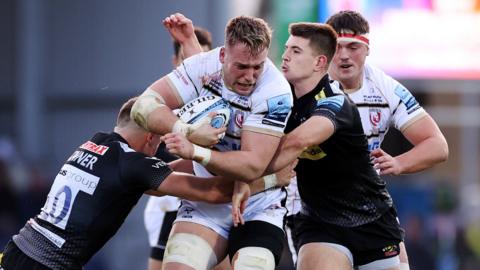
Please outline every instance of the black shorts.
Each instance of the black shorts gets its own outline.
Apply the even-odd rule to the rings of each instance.
[[[158,237],[157,246],[151,248],[150,257],[151,258],[153,259],[162,261],[164,256],[165,251],[165,247],[167,243],[171,229],[172,229],[173,223],[175,220],[177,215],[177,211],[169,211],[171,212],[166,212],[163,220],[161,230]]]
[[[283,230],[272,224],[262,221],[254,221],[245,222],[245,224],[234,227],[230,230],[228,242],[228,252],[231,261],[237,251],[245,247],[261,247],[270,250],[274,256],[276,265],[278,265],[284,247],[285,235]]]
[[[3,255],[0,266],[5,270],[50,270],[50,268],[34,260],[21,251],[16,245],[13,241],[9,241],[6,246],[3,252]]]
[[[295,216],[296,235],[299,241],[299,248],[304,244],[316,242],[324,242],[338,244],[348,248],[352,254],[355,266],[362,265],[378,260],[385,259],[399,255],[399,244],[402,240],[403,233],[398,223],[395,209],[393,207],[375,221],[370,223],[355,227],[344,227],[327,223],[314,219],[309,216],[300,213]]]

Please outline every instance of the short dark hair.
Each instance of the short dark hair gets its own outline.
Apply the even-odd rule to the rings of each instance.
[[[132,97],[134,98],[131,98],[123,104],[119,112],[117,117],[117,121],[116,125],[119,127],[123,127],[127,125],[131,120],[130,116],[131,110],[134,104],[137,99],[137,97]]]
[[[327,58],[328,63],[330,63],[336,51],[337,43],[337,35],[332,27],[326,24],[319,23],[305,22],[301,22],[297,23],[291,23],[289,26],[289,32],[292,36],[296,36],[304,38],[310,40],[309,45],[316,53],[320,54],[324,54]]]
[[[361,34],[366,34],[370,32],[369,28],[369,24],[367,20],[358,12],[349,10],[344,10],[346,11],[341,11],[333,15],[328,19],[326,23],[331,26],[332,26],[335,31],[339,33],[343,30],[348,30],[352,31],[354,35]]]
[[[238,43],[241,43],[246,45],[252,55],[256,55],[262,52],[266,49],[269,49],[272,35],[272,31],[268,24],[264,20],[260,18],[247,16],[239,16],[230,20],[227,24],[225,31],[225,45],[232,46]]]
[[[203,28],[196,26],[195,25],[194,32],[201,46],[206,46],[210,49],[212,49],[212,38],[211,33],[207,30]],[[179,57],[180,48],[180,44],[176,41],[174,40],[173,44],[174,48],[174,54]]]

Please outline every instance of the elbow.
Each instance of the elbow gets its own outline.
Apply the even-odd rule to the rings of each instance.
[[[440,149],[441,149],[439,156],[439,162],[444,162],[448,160],[449,152],[449,148],[447,142],[444,140]]]

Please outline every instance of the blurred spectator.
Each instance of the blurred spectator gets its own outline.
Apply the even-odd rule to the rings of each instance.
[[[13,187],[11,178],[9,174],[8,167],[6,161],[0,158],[0,246],[6,244],[11,236],[13,234],[17,231],[20,226],[19,222],[20,218],[17,198]]]
[[[404,224],[406,231],[406,241],[405,241],[409,256],[410,268],[412,270],[422,270],[435,269],[434,247],[433,242],[430,235],[426,232],[427,230],[424,225],[424,221],[419,215],[413,215],[408,218]]]

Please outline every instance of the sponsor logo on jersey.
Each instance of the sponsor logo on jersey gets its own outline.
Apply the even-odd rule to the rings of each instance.
[[[345,100],[345,97],[340,95],[336,95],[338,96],[334,96],[318,100],[317,103],[317,109],[321,107],[321,108],[325,108],[330,110],[336,113],[340,111],[341,107],[342,107]]]
[[[284,126],[287,118],[291,110],[292,106],[290,95],[286,94],[274,97],[270,98],[267,101],[268,111],[262,123],[271,125],[280,126]]]
[[[103,156],[107,151],[108,151],[109,147],[102,145],[98,145],[90,141],[88,141],[86,142],[79,147],[81,148],[89,151]]]
[[[399,97],[402,102],[406,107],[407,111],[409,114],[417,109],[419,105],[418,103],[412,94],[405,88],[401,85],[399,85],[394,89],[395,94]]]
[[[234,106],[236,105],[237,107],[242,108],[246,110],[250,110],[251,106],[251,100],[249,97],[243,96],[235,96],[231,101],[230,99],[230,103]]]
[[[155,163],[151,165],[151,167],[159,169],[162,167],[168,166],[167,165],[167,163],[166,163],[160,159],[159,159],[155,157],[145,157],[145,159],[147,159],[155,161]]]
[[[324,158],[327,154],[317,145],[313,145],[315,146],[311,146],[304,150],[299,157],[300,158],[312,160],[318,160]]]
[[[216,73],[212,74],[201,77],[202,87],[218,95],[221,95],[221,90],[223,87],[222,79],[220,71]]]
[[[184,218],[192,218],[194,217],[190,214],[196,210],[190,207],[186,207],[183,211],[183,212],[181,217]]]
[[[391,246],[387,246],[383,248],[382,249],[383,254],[384,252],[385,257],[389,257],[398,255],[399,253],[399,249],[397,245],[389,245]]]
[[[381,115],[382,117],[381,110],[377,108],[370,108],[369,111],[369,117],[371,124],[375,127],[377,127],[381,120]]]
[[[173,70],[173,74],[179,79],[186,85],[189,85],[189,82],[185,77],[181,71],[179,71],[179,68],[175,68],[177,69]]]
[[[382,103],[380,104],[386,103],[383,97],[384,96],[376,95],[364,95],[363,97],[363,101],[366,103],[371,103],[375,104]]]

